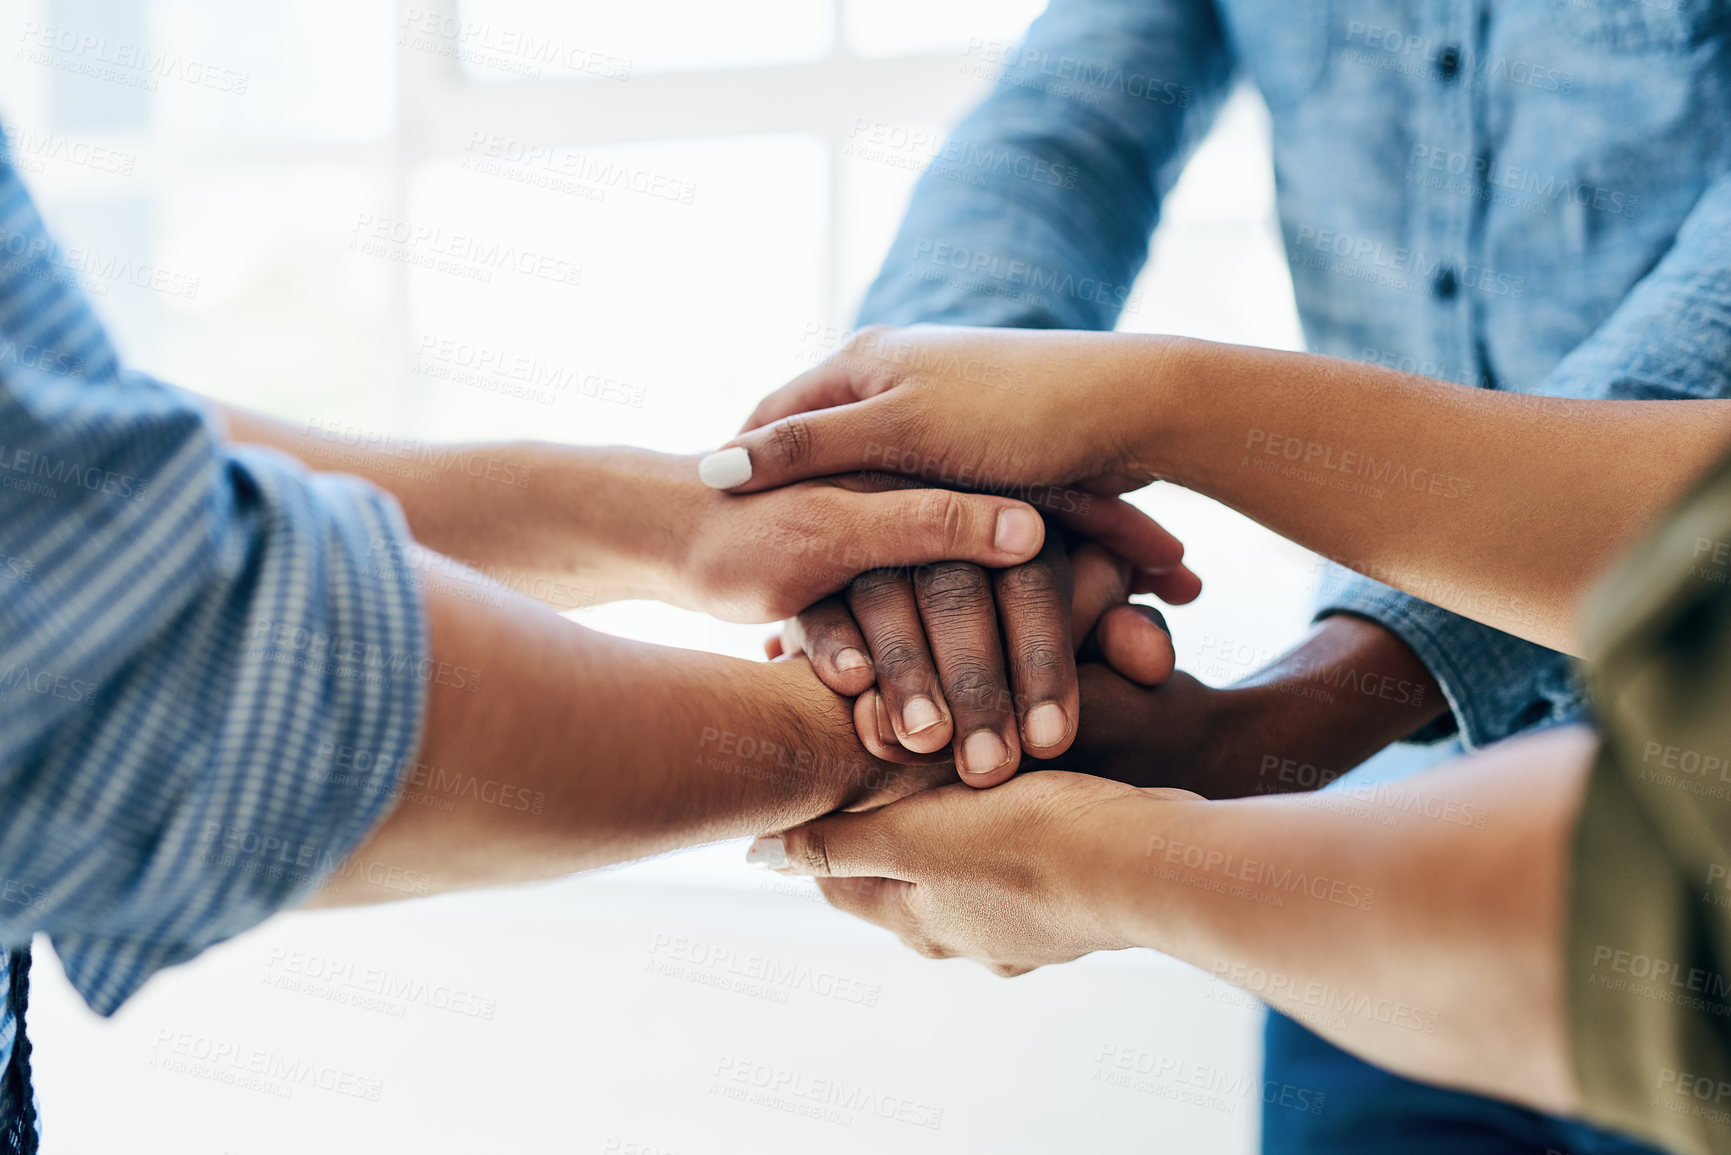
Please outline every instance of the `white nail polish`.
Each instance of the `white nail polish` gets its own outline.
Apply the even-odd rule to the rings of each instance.
[[[752,475],[752,466],[748,450],[743,447],[735,446],[710,454],[699,463],[699,476],[704,484],[714,489],[730,489],[749,481]]]
[[[746,857],[747,864],[768,869],[780,869],[786,867],[788,861],[783,840],[779,835],[756,837],[749,848]]]

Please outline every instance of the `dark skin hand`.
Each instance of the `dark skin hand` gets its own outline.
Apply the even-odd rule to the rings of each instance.
[[[1104,662],[1086,662],[1079,667],[1084,724],[1077,742],[1066,754],[1040,768],[1088,772],[1140,787],[1177,787],[1215,798],[1309,791],[1326,785],[1390,744],[1410,736],[1446,712],[1446,704],[1432,677],[1406,645],[1379,624],[1349,615],[1336,615],[1321,622],[1307,639],[1267,669],[1231,687],[1214,688],[1181,671],[1154,688],[1123,678]],[[1377,695],[1344,687],[1374,682]]]
[[[1218,798],[1316,789],[1445,714],[1447,706],[1433,677],[1404,642],[1376,622],[1343,613],[1328,617],[1296,648],[1236,685],[1217,689],[1173,669],[1173,649],[1158,610],[1124,602],[1130,581],[1126,568],[1098,546],[1084,545],[1071,557],[1050,546],[1024,568],[1047,566],[1060,590],[1070,590],[1073,600],[1064,636],[1086,639],[1077,656],[1074,708],[1081,724],[1055,749],[1028,750],[1040,768],[1085,771],[1140,786],[1175,786]],[[927,760],[904,744],[884,694],[869,688],[855,702],[856,727],[870,752],[889,761],[918,762]],[[839,604],[800,619],[806,647],[833,652],[855,627]],[[1001,681],[994,684],[997,733],[1014,735],[1009,710],[1031,699],[1019,688],[1034,683],[1013,658],[1008,665],[1013,693]],[[936,614],[928,643],[919,617],[907,631],[927,654],[952,644],[942,631],[948,620]],[[1013,774],[1014,765],[983,776],[961,775],[971,785],[993,785]],[[941,686],[941,675],[927,666],[916,686]],[[1035,608],[1051,622],[1049,602]],[[825,663],[813,661],[822,677]]]
[[[980,788],[995,785],[1014,775],[1024,754],[1044,762],[1069,750],[1081,719],[1075,638],[1090,638],[1095,651],[1141,682],[1155,685],[1174,669],[1171,641],[1158,614],[1123,604],[1135,583],[1152,581],[1092,542],[1071,553],[1062,530],[1049,523],[1045,547],[1032,562],[998,572],[959,562],[863,574],[843,593],[810,607],[770,649],[772,654],[806,652],[822,679],[840,694],[860,695],[866,712],[876,714],[902,754],[935,755],[949,747],[965,782]],[[1191,600],[1201,587],[1194,575],[1177,563],[1159,579],[1169,601]],[[861,667],[851,654],[870,654],[870,665]]]

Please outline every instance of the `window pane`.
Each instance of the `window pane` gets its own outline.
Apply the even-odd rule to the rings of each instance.
[[[412,177],[407,221],[391,223],[373,255],[406,267],[410,281],[410,350],[422,432],[441,437],[533,436],[585,443],[628,442],[682,453],[704,449],[741,421],[760,396],[792,374],[791,342],[770,342],[765,335],[796,331],[824,294],[825,172],[821,142],[806,136],[776,136],[563,151],[532,163],[452,157],[423,165]]]
[[[417,18],[413,7],[403,29],[409,46],[458,58],[469,76],[493,80],[562,80],[592,78],[623,80],[645,72],[758,65],[815,59],[827,53],[834,39],[832,5],[822,0],[657,0],[652,3],[621,3],[616,0],[462,0],[459,19]]]
[[[435,439],[476,440],[526,438],[588,444],[626,444],[679,453],[705,452],[736,429],[762,396],[808,366],[795,358],[800,333],[825,311],[826,169],[821,141],[808,136],[768,136],[566,152],[505,168],[456,156],[420,167],[412,180],[407,223],[389,234],[423,238],[406,243],[388,240],[369,257],[406,268],[410,290],[408,349],[417,433]],[[661,605],[627,603],[590,612],[589,624],[647,640],[759,656],[764,628],[730,625]]]
[[[263,141],[334,143],[376,140],[390,133],[394,115],[395,63],[392,20],[393,0],[254,0],[240,5],[221,0],[165,0],[155,6],[155,31],[166,47],[185,54],[185,81],[159,85],[156,95],[161,129],[172,138],[239,138],[254,147]]]
[[[377,423],[397,420],[400,352],[389,325],[393,270],[358,260],[347,250],[358,206],[378,204],[389,184],[367,166],[287,164],[190,165],[167,172],[154,201],[82,200],[56,206],[54,225],[64,243],[82,248],[81,277],[130,362],[168,381],[297,421],[314,418]]]
[[[846,37],[851,50],[860,56],[873,57],[961,48],[978,41],[1018,41],[1029,23],[1046,7],[1046,0],[945,0],[941,4],[926,0],[848,0],[845,18]]]

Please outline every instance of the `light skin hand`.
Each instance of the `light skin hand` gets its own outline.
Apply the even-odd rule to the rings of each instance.
[[[1094,951],[1141,946],[1163,951],[1230,981],[1278,974],[1261,989],[1276,1008],[1303,1014],[1308,991],[1343,991],[1369,1006],[1405,1007],[1424,1014],[1424,1030],[1398,1015],[1342,1014],[1315,1023],[1330,1041],[1402,1074],[1567,1115],[1580,1109],[1567,1043],[1562,954],[1570,840],[1596,740],[1577,728],[1517,739],[1406,782],[1406,788],[1449,800],[1486,821],[1469,825],[1402,813],[1399,801],[1359,801],[1354,810],[1387,811],[1370,821],[1280,797],[1215,803],[1064,773],[1028,774],[984,794],[949,785],[867,814],[832,817],[758,840],[757,856],[814,878],[833,904],[892,931],[927,957],[968,957],[1008,976]],[[1248,873],[1256,887],[1274,887],[1283,902],[1248,901],[1223,882]],[[1284,871],[1329,881],[1323,892],[1279,890]]]
[[[892,931],[926,958],[970,958],[1007,977],[1096,951],[1125,949],[1137,945],[1121,928],[1093,874],[1095,823],[1130,796],[1152,800],[1195,797],[1178,790],[1143,790],[1087,775],[1054,772],[1026,775],[984,794],[959,785],[941,787],[874,813],[816,822],[757,840],[758,853],[778,844],[784,873],[813,876],[832,905]]]
[[[747,503],[732,502],[698,480],[698,459],[627,449],[520,443],[458,447],[422,468],[404,470],[400,458],[380,449],[327,441],[321,428],[304,429],[230,408],[218,407],[233,440],[287,451],[316,469],[340,468],[367,478],[398,498],[417,541],[561,609],[631,598],[653,598],[740,622],[779,621],[845,586],[857,573],[879,566],[916,566],[952,558],[1005,567],[1036,556],[1043,540],[1044,524],[1026,504],[1008,498],[908,486],[897,478],[828,478]],[[417,478],[428,471],[438,473],[436,485]]]
[[[781,418],[734,440],[746,480],[734,492],[754,492],[796,479],[864,467],[959,479],[994,492],[1059,484],[1111,496],[1163,478],[1215,498],[1297,543],[1430,602],[1552,648],[1579,653],[1577,609],[1591,583],[1731,444],[1731,401],[1576,401],[1446,384],[1361,362],[1175,338],[1124,334],[916,328],[866,331],[853,348],[798,379],[765,405]],[[983,361],[1003,366],[1022,384],[1019,392],[970,388],[964,377],[909,366]],[[1135,556],[1102,534],[1093,534],[1118,553]]]

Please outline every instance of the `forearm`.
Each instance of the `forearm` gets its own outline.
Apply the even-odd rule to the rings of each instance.
[[[217,411],[235,442],[268,446],[296,457],[313,469],[357,474],[391,493],[402,507],[417,541],[439,554],[457,559],[561,609],[637,597],[674,600],[670,579],[688,535],[674,477],[682,470],[695,478],[695,466],[687,460],[633,449],[552,446],[529,442],[448,446],[397,438],[390,439],[314,425],[303,427],[208,402]]]
[[[1143,471],[1215,497],[1291,539],[1398,588],[1552,648],[1578,653],[1574,610],[1588,584],[1731,443],[1731,402],[1605,402],[1544,399],[1447,385],[1357,362],[1200,342],[1148,339],[1148,377],[1128,385],[1155,417],[1144,440]]]
[[[956,127],[916,186],[906,217],[860,310],[859,324],[924,322],[1065,329],[1109,329],[1130,302],[1130,289],[1144,262],[1161,203],[1195,145],[1205,136],[1230,83],[1231,65],[1212,5],[1187,0],[1056,0],[1034,21],[1023,44],[975,41],[962,64],[964,72],[995,82],[985,101]],[[862,155],[886,150],[877,125],[855,136]],[[1083,288],[1027,292],[1043,282]]]
[[[1482,816],[1482,823],[1423,817],[1398,799],[1364,801],[1338,811],[1305,799],[1256,799],[1222,803],[1171,803],[1135,796],[1091,832],[1115,848],[1110,861],[1094,867],[1093,893],[1126,941],[1167,952],[1266,999],[1343,1047],[1406,1075],[1567,1113],[1579,1108],[1568,1054],[1562,953],[1571,833],[1594,743],[1585,731],[1563,730],[1506,743],[1475,759],[1405,781],[1402,794],[1436,795],[1459,805],[1441,812]]]
[[[848,704],[819,685],[803,662],[764,664],[635,643],[590,631],[483,582],[472,581],[466,595],[435,591],[429,598],[434,671],[461,670],[463,678],[430,677],[427,720],[416,759],[403,776],[404,790],[393,811],[349,860],[366,869],[338,871],[320,903],[346,904],[404,897],[388,878],[420,878],[424,892],[539,879],[796,823],[866,799],[894,795],[905,781],[932,779],[931,770],[893,768],[873,761],[856,744]]]
[[[1412,735],[1447,712],[1447,704],[1433,675],[1402,640],[1376,622],[1344,614],[1324,619],[1301,644],[1222,692],[1223,720],[1200,754],[1207,762],[1206,785],[1189,786],[1214,799],[1307,791],[1326,786],[1387,746]]]

